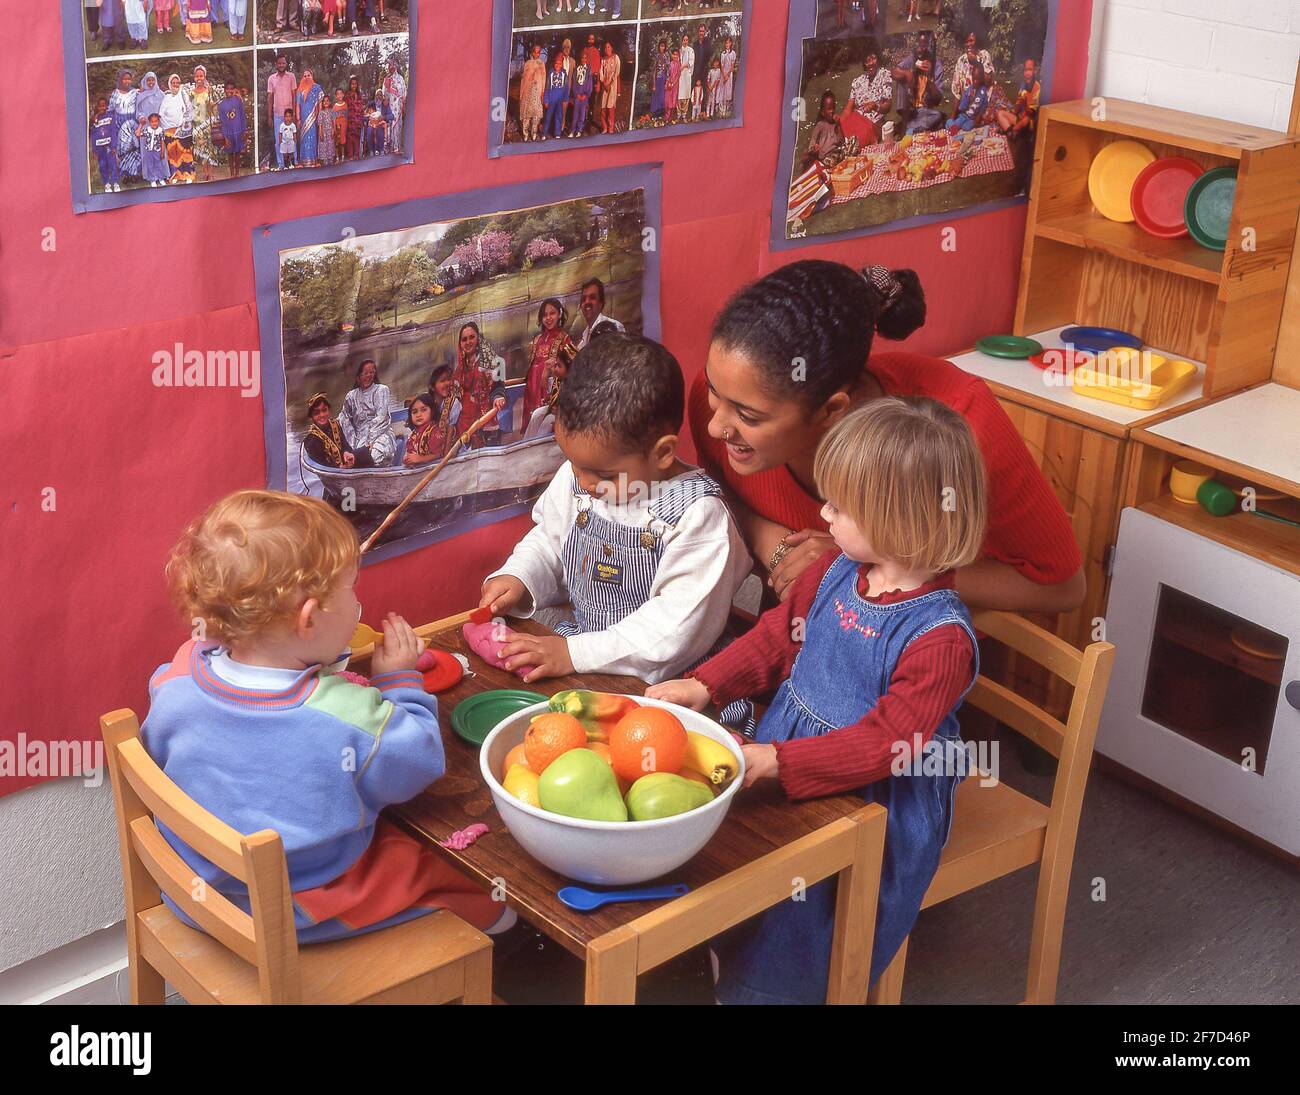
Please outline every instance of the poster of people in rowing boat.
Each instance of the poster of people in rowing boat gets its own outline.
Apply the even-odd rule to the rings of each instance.
[[[488,145],[491,156],[560,150],[586,144],[646,139],[741,125],[745,63],[744,51],[748,33],[749,0],[494,0],[492,104]]]
[[[74,210],[79,213],[144,202],[177,200],[395,166],[412,161],[412,67],[417,18],[414,0],[62,0],[67,115]]]
[[[795,104],[785,119],[773,210],[773,245],[779,247],[906,227],[940,217],[947,218],[1024,200],[1032,167],[1038,112],[1052,83],[1056,0],[793,0],[790,13],[786,102]]]
[[[564,461],[554,438],[553,405],[570,363],[594,332],[609,324],[658,337],[660,166],[639,165],[281,223],[254,231],[269,487],[323,497],[348,518],[364,542],[407,498],[411,499],[364,557],[368,563],[526,512]]]

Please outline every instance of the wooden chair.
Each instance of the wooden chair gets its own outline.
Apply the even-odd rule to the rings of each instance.
[[[442,909],[403,924],[341,941],[298,947],[285,855],[279,834],[269,830],[243,836],[198,805],[162,772],[143,748],[138,720],[131,710],[117,710],[100,718],[113,787],[124,880],[131,1003],[164,1003],[164,983],[169,980],[190,1003],[491,1003],[491,940],[450,912]],[[156,820],[163,823],[192,849],[247,885],[251,900],[251,917],[200,880],[160,833]],[[188,927],[161,901],[161,889],[207,934]]]
[[[1037,663],[1074,687],[1066,724],[1002,685],[980,675],[964,703],[983,711],[1057,757],[1058,763],[1049,807],[1000,783],[984,787],[975,773],[961,783],[956,793],[953,826],[937,872],[921,905],[925,909],[1031,864],[1040,864],[1029,960],[1025,1003],[1055,1002],[1065,907],[1082,802],[1098,726],[1115,652],[1113,644],[1097,641],[1081,651],[1021,617],[1003,612],[980,612],[973,617],[976,628]],[[869,1003],[896,1004],[900,1000],[908,944],[906,939],[894,959],[869,992]]]

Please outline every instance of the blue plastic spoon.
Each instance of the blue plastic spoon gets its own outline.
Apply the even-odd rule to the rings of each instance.
[[[578,911],[592,911],[607,904],[640,901],[667,899],[681,896],[690,891],[686,884],[672,884],[647,888],[604,891],[598,891],[575,885],[562,888],[557,892],[558,898],[567,906]]]

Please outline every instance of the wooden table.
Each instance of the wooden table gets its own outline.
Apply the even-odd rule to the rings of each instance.
[[[506,830],[479,769],[479,752],[451,730],[451,710],[468,696],[491,689],[524,687],[546,695],[576,687],[635,695],[644,694],[645,683],[631,677],[595,674],[554,678],[526,686],[508,672],[490,667],[469,651],[460,633],[464,615],[416,629],[435,647],[469,656],[473,673],[438,699],[447,762],[445,775],[416,799],[385,811],[392,821],[432,846],[462,870],[505,895],[505,900],[526,920],[585,963],[587,1003],[634,1003],[638,976],[791,895],[799,879],[809,885],[838,873],[840,880],[828,1003],[861,1003],[866,1000],[886,811],[851,794],[791,804],[775,782],[737,794],[722,825],[706,847],[666,880],[688,884],[689,894],[669,901],[608,905],[592,913],[575,912],[560,902],[555,893],[570,881],[529,856]],[[463,852],[442,848],[437,842],[478,821],[491,830]],[[547,630],[530,621],[511,621],[515,630],[542,635]]]

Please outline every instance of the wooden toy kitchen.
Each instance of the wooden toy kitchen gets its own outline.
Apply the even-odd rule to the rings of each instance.
[[[989,339],[953,361],[990,383],[1066,507],[1084,555],[1089,595],[1080,609],[1056,620],[1056,633],[1077,646],[1103,637],[1118,646],[1115,669],[1096,744],[1103,766],[1294,861],[1300,858],[1300,490],[1300,261],[1295,249],[1300,198],[1300,113],[1294,108],[1288,134],[1112,99],[1048,105],[1042,110],[1013,336]],[[1000,669],[1022,689],[1052,690],[1011,659]]]

